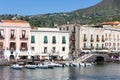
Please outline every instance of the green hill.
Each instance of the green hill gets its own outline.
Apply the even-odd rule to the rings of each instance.
[[[66,24],[67,20],[68,21],[71,23],[86,24],[92,23],[94,24],[106,21],[120,21],[120,0],[102,0],[101,2],[93,6],[83,9],[76,10],[72,12],[64,13],[51,13],[39,15],[29,16],[12,15],[1,15],[0,17],[3,19],[10,19],[14,16],[18,17],[16,18],[18,19],[25,20],[29,22],[31,22],[29,23],[33,26],[44,27],[53,27],[55,23],[56,24]]]

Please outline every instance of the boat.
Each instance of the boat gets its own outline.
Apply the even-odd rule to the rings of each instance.
[[[13,64],[15,65],[11,65],[10,68],[19,70],[23,68],[24,67],[17,64]]]
[[[25,68],[30,69],[34,69],[38,66],[34,65],[25,65]]]
[[[39,64],[38,63],[37,68],[42,69],[47,69],[48,67],[48,65],[43,64]]]

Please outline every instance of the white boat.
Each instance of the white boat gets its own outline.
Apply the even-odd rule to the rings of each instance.
[[[86,66],[90,66],[90,67],[94,65],[91,63],[85,63]]]
[[[34,69],[38,66],[34,65],[25,65],[25,68],[30,69]]]
[[[17,64],[13,64],[15,65],[11,65],[10,68],[15,69],[22,69],[24,67]]]
[[[37,68],[43,69],[47,69],[48,67],[48,65],[43,64],[39,64],[38,63]]]
[[[62,64],[50,62],[49,64],[48,62],[48,66],[58,67],[62,67]]]

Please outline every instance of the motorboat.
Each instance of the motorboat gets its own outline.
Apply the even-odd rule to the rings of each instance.
[[[47,69],[48,67],[48,65],[44,64],[39,64],[38,63],[37,68],[42,69]]]
[[[24,67],[18,64],[14,64],[10,66],[10,68],[15,69],[22,69]]]
[[[34,69],[38,66],[34,65],[28,65],[30,64],[26,65],[25,64],[25,68],[30,69]]]

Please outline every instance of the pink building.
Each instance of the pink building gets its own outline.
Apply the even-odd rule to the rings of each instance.
[[[29,53],[30,42],[29,38],[30,40],[30,24],[28,22],[20,20],[1,20],[0,23],[0,50],[4,51],[4,53],[5,57],[9,58],[9,57],[13,51],[14,56],[17,57],[21,56],[25,56],[27,57]]]

